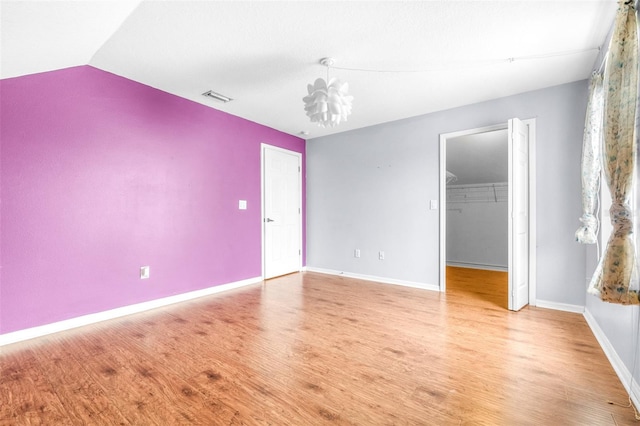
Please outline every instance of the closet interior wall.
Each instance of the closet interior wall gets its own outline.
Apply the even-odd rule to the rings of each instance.
[[[506,182],[458,185],[454,184],[447,185],[447,265],[486,269],[507,270],[508,262],[508,246],[507,242],[508,234],[508,208],[507,204],[508,186]]]

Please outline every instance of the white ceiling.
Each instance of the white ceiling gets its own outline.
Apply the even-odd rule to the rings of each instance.
[[[93,56],[118,29],[123,22],[138,5],[140,1],[9,1],[1,0],[0,5],[0,39],[1,43],[0,68],[0,78],[6,78],[81,65],[87,65]]]
[[[493,131],[456,137],[447,139],[446,148],[446,170],[456,175],[457,179],[454,184],[459,185],[491,183],[502,183],[508,181],[508,136],[507,129]]]
[[[380,2],[358,1],[113,1],[0,1],[1,36],[0,77],[5,78],[87,64],[194,101],[294,135],[307,130],[312,138],[587,78],[614,18],[616,0],[584,1],[396,1]],[[317,62],[326,55],[336,58],[336,67],[386,71],[415,71],[411,72],[377,72],[331,69],[330,74],[347,81],[354,99],[352,116],[338,127],[323,129],[309,122],[304,113],[302,97],[306,95],[306,86],[318,77],[326,78],[326,69]],[[202,93],[210,89],[236,99],[228,105],[203,97]]]

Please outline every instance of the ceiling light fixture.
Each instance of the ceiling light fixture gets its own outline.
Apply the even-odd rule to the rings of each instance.
[[[329,69],[335,62],[333,58],[324,58],[320,60],[320,64],[327,67],[327,79],[326,81],[321,78],[316,79],[313,85],[307,84],[308,95],[303,98],[306,114],[311,120],[311,122],[317,122],[320,127],[333,127],[348,119],[347,117],[351,112],[353,97],[348,95],[348,83],[342,81],[336,78],[329,79]]]
[[[212,98],[222,102],[227,103],[233,100],[233,99],[224,95],[215,92],[211,90],[210,90],[206,92],[201,95]]]

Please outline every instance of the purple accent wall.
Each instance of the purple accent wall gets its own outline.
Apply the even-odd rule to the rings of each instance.
[[[260,143],[266,143],[302,153],[304,166],[304,140],[88,66],[1,80],[0,121],[0,266],[0,334],[235,281],[261,276],[261,211]],[[139,266],[150,265],[150,280],[139,280]],[[240,198],[248,201],[248,210],[237,209]]]

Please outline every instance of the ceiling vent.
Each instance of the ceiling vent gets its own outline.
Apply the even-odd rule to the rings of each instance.
[[[233,100],[233,99],[224,95],[215,92],[211,90],[208,91],[202,94],[203,96],[215,99],[224,103],[227,103]]]

